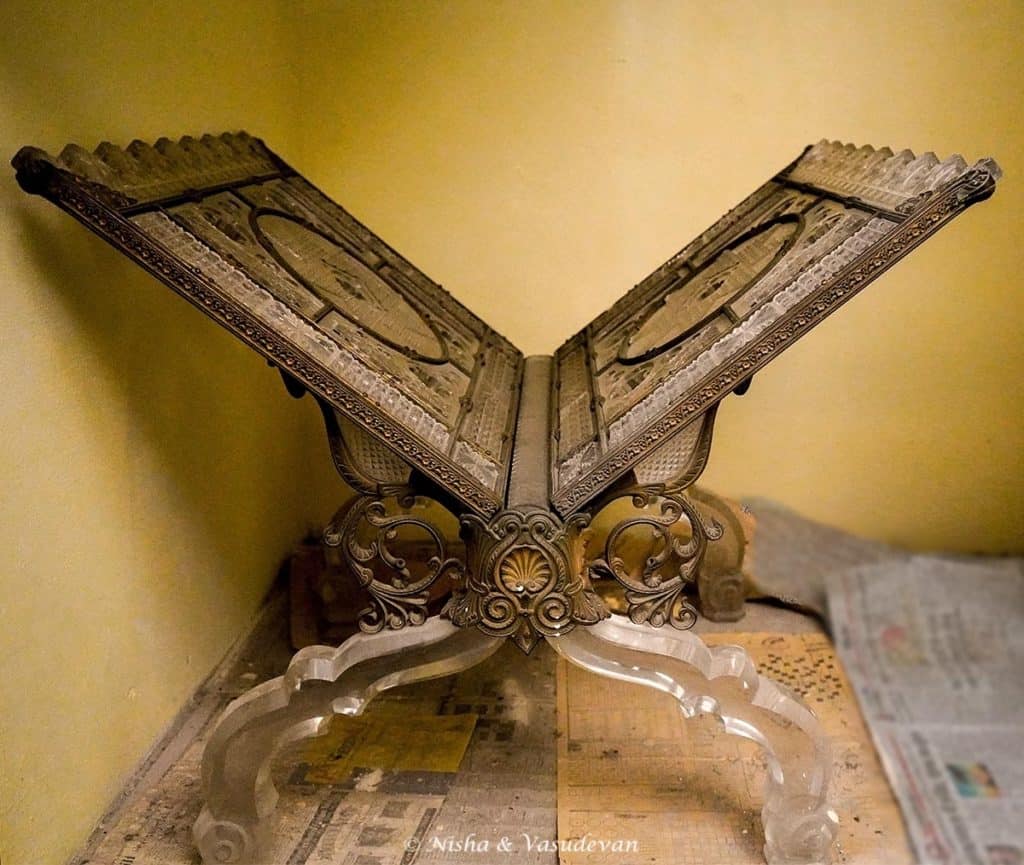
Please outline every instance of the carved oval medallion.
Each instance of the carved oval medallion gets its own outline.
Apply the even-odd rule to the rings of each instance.
[[[289,274],[319,298],[325,305],[316,317],[318,323],[334,311],[353,322],[381,342],[417,360],[438,364],[449,361],[446,345],[431,323],[398,291],[372,270],[315,227],[288,213],[271,209],[260,209],[253,212],[250,222],[259,242]]]
[[[675,346],[700,329],[765,275],[793,246],[803,227],[803,218],[795,214],[788,214],[774,218],[737,238],[704,263],[678,286],[665,295],[660,305],[654,307],[640,323],[636,331],[626,337],[619,350],[618,359],[622,364],[634,364],[646,361]]]

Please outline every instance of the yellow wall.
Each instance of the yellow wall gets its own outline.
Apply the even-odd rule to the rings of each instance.
[[[263,135],[380,233],[528,352],[548,352],[818,136],[999,158],[1009,176],[993,201],[977,207],[758,376],[750,395],[725,403],[707,482],[726,494],[768,494],[822,520],[912,546],[986,550],[1023,549],[1022,452],[1021,246],[1013,231],[1024,215],[1024,157],[1018,119],[1024,76],[1024,8],[1018,3],[882,2],[805,4],[642,2],[285,3],[6,3],[0,39],[0,154],[29,142],[46,147],[242,127]],[[325,448],[312,402],[293,403],[261,360],[47,203],[26,196],[0,171],[0,265],[4,295],[0,377],[3,381],[0,522],[5,560],[0,605],[0,852],[7,865],[62,861],[83,839],[127,772],[247,621],[290,545],[334,503]]]
[[[631,1],[466,3],[307,2],[295,34],[303,103],[299,164],[370,225],[527,352],[549,352],[811,142],[825,136],[852,142],[998,157],[1008,176],[994,199],[965,215],[758,376],[749,395],[724,404],[706,483],[728,495],[770,495],[812,516],[861,533],[917,547],[968,550],[1024,550],[1024,350],[1022,346],[1024,249],[1015,230],[1024,218],[1024,144],[1019,127],[1024,77],[1024,5],[1018,2],[918,2],[718,3]]]
[[[0,270],[3,298],[0,362],[3,491],[0,497],[0,855],[6,865],[62,863],[83,841],[131,769],[250,619],[285,555],[329,504],[309,495],[312,469],[330,469],[318,414],[310,399],[295,403],[259,357],[53,206],[19,191],[10,169],[0,171]],[[246,127],[288,147],[293,96],[276,4],[249,18],[209,3],[51,4],[6,2],[2,10],[0,144],[3,166],[19,146],[30,142],[55,151],[71,140],[87,144]]]

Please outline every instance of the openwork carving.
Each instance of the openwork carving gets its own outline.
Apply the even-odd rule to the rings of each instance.
[[[627,498],[639,513],[619,521],[605,537],[603,556],[589,562],[593,579],[612,578],[623,588],[630,619],[659,628],[667,623],[680,630],[695,625],[697,611],[692,600],[695,588],[704,617],[717,621],[734,621],[742,618],[745,585],[741,567],[746,543],[743,527],[724,500],[693,485],[702,473],[710,453],[716,410],[711,409],[663,444],[633,470],[634,483],[618,485],[587,507],[595,515],[613,502]],[[711,549],[708,542],[719,542]]]
[[[347,502],[339,511],[323,536],[325,546],[339,555],[334,561],[347,570],[370,596],[372,602],[358,614],[359,628],[366,633],[376,633],[386,628],[393,630],[424,624],[427,620],[430,588],[446,576],[462,577],[462,561],[447,555],[444,536],[426,515],[413,515],[410,510],[416,503],[415,497],[409,492],[392,500],[401,510],[389,513],[388,500],[361,495]],[[411,529],[424,533],[432,544],[435,552],[420,563],[410,563],[393,548],[400,533]],[[378,570],[384,570],[385,578],[378,577]]]
[[[640,486],[622,494],[630,495],[634,508],[643,509],[655,504],[658,513],[646,513],[620,521],[607,535],[603,557],[592,560],[589,566],[594,575],[615,579],[625,590],[629,619],[635,623],[661,627],[667,623],[680,630],[691,628],[697,621],[697,611],[685,592],[696,580],[707,549],[707,543],[722,538],[723,528],[718,522],[706,524],[700,513],[686,495],[680,492],[662,496]],[[639,554],[625,552],[627,537],[640,528],[650,534],[645,544],[641,541]],[[685,541],[673,530],[682,519],[689,523],[690,537]]]
[[[559,636],[579,624],[592,624],[608,616],[609,612],[590,585],[585,562],[589,517],[580,513],[564,523],[547,511],[537,508],[503,511],[488,522],[470,514],[463,518],[462,525],[467,544],[467,562],[462,584],[457,588],[443,614],[456,625],[477,627],[485,633],[497,636],[510,636],[523,651],[530,652],[542,636]]]

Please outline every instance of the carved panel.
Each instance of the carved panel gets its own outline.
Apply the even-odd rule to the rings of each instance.
[[[931,153],[923,156],[822,142],[812,147],[565,344],[555,356],[558,369],[586,370],[587,386],[558,391],[556,414],[570,430],[595,430],[583,444],[571,439],[560,445],[553,467],[553,504],[565,516],[582,507],[628,471],[649,458],[671,436],[748,379],[750,375],[952,217],[993,190],[1000,169],[989,159],[971,168],[957,155],[941,163]]]
[[[557,420],[558,454],[563,455],[571,454],[581,446],[595,438],[596,430],[592,405],[593,396],[591,390],[585,343],[578,339],[575,344],[560,354],[557,370],[558,409]]]
[[[20,180],[27,190],[48,196],[134,258],[367,431],[402,453],[409,463],[447,488],[476,512],[491,514],[503,503],[522,354],[253,138],[243,133],[146,145],[138,141],[123,150],[105,143],[92,154],[72,144],[56,159],[28,147],[15,158]]]
[[[409,466],[431,479],[477,514],[491,517],[505,504],[523,370],[522,354],[257,140],[241,133],[117,147],[103,143],[93,154],[71,144],[56,158],[26,147],[14,159],[22,187],[53,200],[257,350]],[[821,142],[805,152],[563,345],[557,354],[550,410],[551,503],[564,518],[582,508],[634,468],[646,477],[659,474],[669,450],[658,449],[945,222],[992,192],[1000,169],[989,159],[969,168],[960,156],[946,159]]]

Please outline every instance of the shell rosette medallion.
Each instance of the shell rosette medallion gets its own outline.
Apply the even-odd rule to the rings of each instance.
[[[539,509],[505,510],[487,522],[473,514],[463,517],[462,527],[467,543],[466,571],[462,584],[457,587],[444,612],[453,623],[462,627],[474,626],[490,635],[511,637],[524,652],[530,652],[541,638],[565,634],[578,624],[593,624],[609,616],[609,611],[590,585],[585,559],[586,546],[590,535],[588,514],[576,514],[564,523],[548,511]]]

